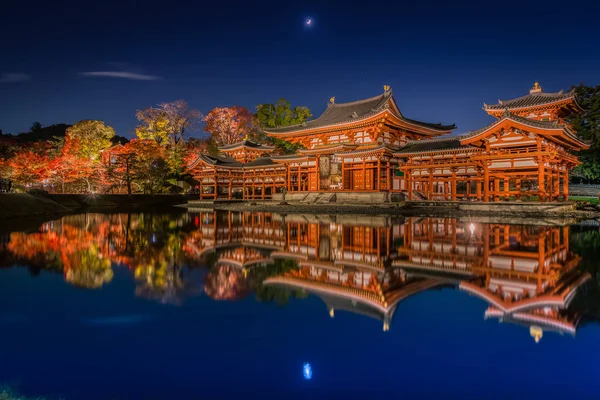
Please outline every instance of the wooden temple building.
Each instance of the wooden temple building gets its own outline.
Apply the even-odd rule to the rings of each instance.
[[[277,154],[275,147],[258,144],[248,140],[221,147],[221,155],[216,158],[202,153],[189,166],[189,171],[199,183],[200,197],[212,199],[226,198],[269,199],[284,191],[296,199],[312,202],[342,201],[351,194],[370,194],[370,199],[386,201],[403,197],[409,200],[481,201],[485,202],[496,201],[536,199],[543,201],[560,201],[568,198],[568,172],[580,162],[574,153],[590,147],[579,138],[564,118],[582,111],[574,92],[545,93],[537,82],[527,95],[483,107],[495,120],[483,128],[460,135],[452,135],[455,125],[422,122],[405,117],[398,107],[389,86],[384,86],[384,93],[371,98],[345,103],[336,103],[333,97],[321,116],[302,124],[263,130],[268,137],[301,145],[301,149],[290,155]]]

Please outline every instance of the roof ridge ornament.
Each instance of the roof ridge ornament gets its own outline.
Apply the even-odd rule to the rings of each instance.
[[[335,102],[335,96],[332,96],[329,100],[330,104],[334,104]]]
[[[530,90],[530,94],[542,93],[543,91],[542,87],[540,86],[539,82],[536,81],[533,86],[534,87]]]
[[[385,85],[383,86],[384,92],[384,94],[388,94],[386,93],[390,92],[391,88],[389,85]]]

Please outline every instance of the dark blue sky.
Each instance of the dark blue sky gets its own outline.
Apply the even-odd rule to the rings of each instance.
[[[308,105],[316,116],[321,113],[332,95],[341,103],[380,94],[384,84],[390,84],[405,116],[432,122],[457,123],[459,133],[481,127],[491,120],[481,109],[483,103],[524,95],[537,79],[546,91],[556,91],[581,82],[591,85],[600,84],[600,58],[597,23],[600,5],[592,1],[566,2],[460,2],[446,1],[382,2],[238,1],[202,2],[109,0],[104,2],[45,2],[38,5],[25,0],[2,6],[0,29],[0,129],[7,133],[26,131],[34,120],[45,125],[97,118],[114,127],[119,135],[132,136],[136,123],[135,110],[182,98],[205,113],[217,106],[241,105],[253,109],[257,104],[287,98],[294,105]],[[81,75],[88,72],[119,73],[146,80]],[[315,22],[310,30],[303,25],[307,16]]]

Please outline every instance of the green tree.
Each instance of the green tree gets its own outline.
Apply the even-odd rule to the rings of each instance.
[[[571,123],[577,134],[585,140],[591,142],[590,149],[580,153],[580,159],[583,163],[572,171],[571,176],[592,181],[596,181],[600,179],[600,85],[592,87],[581,84],[573,88],[577,96],[578,100],[584,111],[582,114],[570,117],[568,122]]]
[[[220,154],[219,146],[218,145],[213,139],[209,140],[207,148],[207,153],[212,156],[215,157],[219,156]]]
[[[299,124],[305,121],[312,116],[308,107],[302,106],[291,108],[290,103],[283,98],[278,100],[276,104],[261,104],[257,106],[255,115],[259,123],[262,128],[274,128]]]
[[[95,161],[99,160],[101,151],[111,146],[111,139],[115,136],[115,132],[113,128],[104,124],[104,122],[95,120],[83,120],[78,122],[68,129],[67,134],[69,140],[77,143],[77,152],[79,157]]]
[[[30,132],[33,133],[39,133],[41,132],[43,128],[40,122],[36,121],[34,122],[33,122],[30,128]]]
[[[308,107],[302,106],[298,106],[291,108],[290,103],[283,98],[278,100],[276,104],[261,104],[256,107],[256,113],[254,114],[255,124],[262,129],[267,128],[274,128],[300,124],[309,119],[312,115]],[[287,141],[275,138],[266,138],[262,130],[256,135],[259,139],[270,142],[285,154],[293,153],[301,146],[298,144],[293,144]]]

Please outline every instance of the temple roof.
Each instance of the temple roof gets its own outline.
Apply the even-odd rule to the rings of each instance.
[[[561,123],[557,120],[553,121],[542,121],[530,119],[513,114],[507,110],[505,110],[501,117],[485,127],[469,132],[461,137],[461,141],[480,135],[480,134],[489,130],[507,120],[510,120],[533,128],[537,128],[545,130],[562,130],[566,136],[577,143],[583,149],[589,148],[589,145],[583,142],[571,129],[568,125]]]
[[[443,150],[451,150],[465,148],[473,149],[473,146],[465,146],[461,145],[461,140],[464,136],[456,136],[438,139],[418,140],[415,141],[411,140],[408,141],[406,146],[394,152],[394,154],[415,153]]]
[[[396,149],[386,144],[379,144],[375,145],[371,144],[366,145],[359,145],[355,150],[341,152],[336,154],[341,157],[345,157],[351,155],[355,155],[365,153],[375,152],[388,151],[392,152]]]
[[[233,168],[240,168],[244,165],[242,163],[232,158],[224,157],[216,157],[210,156],[206,154],[200,154],[197,159],[188,166],[188,168],[192,168],[202,161],[202,162],[216,166],[219,166]]]
[[[243,165],[244,168],[253,167],[262,167],[272,165],[277,165],[279,164],[275,163],[271,157],[258,157],[252,161],[247,163]]]
[[[540,87],[539,91],[532,90],[530,94],[513,99],[507,100],[499,100],[497,104],[493,104],[489,105],[484,103],[484,110],[499,110],[508,109],[529,108],[565,100],[572,98],[577,102],[575,94],[573,90],[566,92],[561,91],[554,93],[544,93]]]
[[[307,155],[312,154],[316,154],[325,152],[332,152],[342,150],[354,149],[359,145],[351,143],[333,143],[331,144],[326,144],[317,146],[310,149],[298,149],[297,152],[299,154],[305,154]]]
[[[553,121],[540,121],[518,116],[509,112],[508,110],[505,110],[500,119],[493,122],[488,125],[476,130],[468,132],[468,133],[462,136],[463,138],[475,136],[482,132],[487,130],[498,124],[506,119],[510,119],[524,124],[529,126],[534,127],[545,129],[559,129],[563,127],[569,128],[565,125],[559,123],[557,120]]]
[[[284,161],[300,159],[307,159],[311,158],[314,159],[314,155],[300,154],[289,154],[287,155],[274,155],[270,157],[273,161]]]
[[[259,151],[266,151],[275,149],[273,146],[267,146],[260,144],[254,142],[249,140],[242,140],[242,141],[235,143],[219,147],[219,150],[224,151],[231,151],[240,148],[244,147]]]
[[[409,123],[431,129],[442,131],[447,131],[455,129],[455,125],[443,125],[440,123],[429,123],[405,118],[399,110],[392,95],[392,90],[390,89],[381,94],[367,99],[344,103],[329,103],[327,109],[318,118],[299,124],[291,126],[269,129],[265,129],[265,132],[276,134],[282,134],[299,132],[311,129],[320,128],[347,123],[356,122],[368,118],[388,109],[399,118]]]

